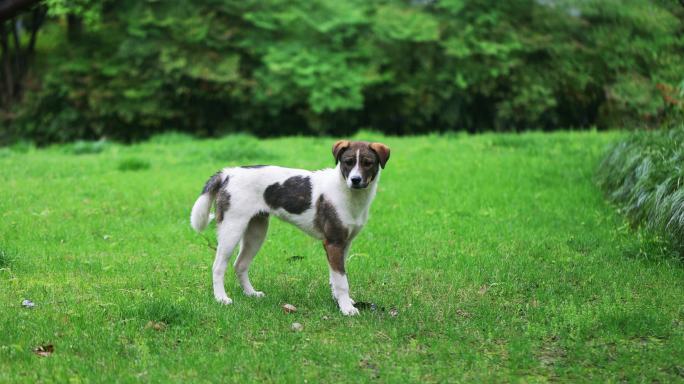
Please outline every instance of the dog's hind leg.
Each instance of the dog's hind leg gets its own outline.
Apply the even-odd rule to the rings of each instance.
[[[268,215],[257,215],[252,218],[249,223],[240,244],[240,251],[236,259],[234,266],[235,272],[243,289],[245,295],[256,297],[263,297],[264,293],[260,291],[256,291],[251,284],[248,274],[250,264],[262,245],[267,233],[269,220]]]
[[[232,300],[226,295],[224,284],[224,277],[228,261],[235,247],[243,235],[247,226],[247,221],[236,218],[225,218],[218,226],[218,243],[216,255],[212,270],[213,286],[214,296],[217,301],[222,304],[231,304]]]

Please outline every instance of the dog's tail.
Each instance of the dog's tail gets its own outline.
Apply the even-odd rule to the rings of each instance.
[[[192,208],[190,220],[192,228],[199,232],[205,229],[210,219],[210,210],[218,192],[221,187],[226,176],[221,171],[217,171],[206,183],[201,194],[194,204],[193,208]]]

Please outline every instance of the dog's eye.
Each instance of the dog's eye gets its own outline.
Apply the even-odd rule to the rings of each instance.
[[[363,167],[368,167],[372,166],[372,162],[367,160],[366,160],[362,162]]]
[[[353,166],[355,162],[356,161],[352,159],[348,159],[343,162],[348,166]]]

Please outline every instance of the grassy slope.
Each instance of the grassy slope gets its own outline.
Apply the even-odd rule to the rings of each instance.
[[[260,141],[239,136],[211,141],[183,141],[107,148],[100,154],[73,155],[80,147],[61,147],[22,154],[0,151],[0,247],[6,255],[0,264],[0,381],[63,381],[76,377],[96,381],[247,379],[336,382],[341,380],[420,381],[501,381],[520,376],[539,381],[555,378],[568,381],[679,379],[684,376],[684,283],[684,269],[677,262],[659,256],[657,246],[632,233],[602,198],[591,179],[601,153],[614,136],[592,133],[386,138],[393,151],[367,226],[353,246],[348,266],[353,297],[400,311],[396,318],[384,311],[347,319],[338,313],[327,288],[327,268],[321,244],[273,219],[269,238],[252,267],[252,282],[268,296],[261,300],[242,297],[235,279],[228,279],[227,290],[236,303],[224,308],[213,302],[210,284],[212,230],[197,236],[188,225],[189,210],[204,182],[220,166],[244,163],[275,163],[295,167],[318,168],[331,165],[330,139],[296,138]],[[30,352],[36,345],[54,343],[55,354],[43,359]],[[279,307],[288,301],[300,308],[296,314],[284,315]],[[164,332],[145,327],[149,320],[167,322]],[[34,310],[20,308],[24,297],[37,302]],[[289,331],[293,320],[305,325],[302,333]],[[289,261],[296,254],[304,260]]]

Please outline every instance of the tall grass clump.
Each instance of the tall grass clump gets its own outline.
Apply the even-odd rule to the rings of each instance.
[[[609,199],[618,205],[623,213],[636,225],[641,225],[662,235],[670,240],[680,255],[684,256],[684,125],[669,129],[637,132],[612,147],[600,165],[597,174],[598,183]]]
[[[4,268],[9,267],[12,262],[14,258],[14,256],[12,252],[4,247],[1,243],[0,246],[0,268]]]

